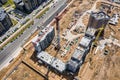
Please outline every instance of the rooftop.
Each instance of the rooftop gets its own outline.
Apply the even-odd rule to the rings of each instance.
[[[6,16],[7,15],[5,11],[1,6],[0,9],[0,21],[2,21]]]
[[[66,64],[64,63],[60,60],[54,57],[53,57],[46,52],[42,51],[43,52],[38,53],[37,58],[44,62],[45,63],[52,67],[60,72],[63,72],[66,68]]]
[[[44,39],[48,33],[52,31],[54,28],[52,26],[48,26],[42,30],[38,35],[33,38],[32,42],[36,44],[41,41],[44,40]]]
[[[109,23],[115,25],[119,22],[119,15],[117,14],[113,14],[112,18],[110,19]]]
[[[22,0],[13,0],[14,2],[18,4],[22,2]]]
[[[20,2],[19,5],[24,6],[24,3],[22,2]]]
[[[83,50],[75,49],[74,54],[73,52],[72,58],[73,58],[80,61],[85,53],[85,50],[81,51]]]
[[[77,62],[73,61],[74,60],[69,60],[67,64],[67,69],[73,72],[77,72],[76,71],[78,68],[79,67]]]
[[[88,28],[85,34],[87,34],[93,37],[95,35],[96,29],[91,27],[89,28]]]
[[[118,3],[120,4],[120,0],[112,0],[113,2]]]
[[[52,64],[52,67],[58,70],[59,72],[63,72],[66,68],[66,64],[61,61],[62,60],[56,59],[55,60]]]
[[[46,52],[42,51],[43,52],[38,53],[37,58],[50,65],[54,58],[55,57],[53,57]]]
[[[96,13],[92,13],[92,16],[99,20],[100,19],[109,19],[109,16],[103,12],[94,12]]]
[[[87,48],[90,44],[91,43],[91,39],[89,39],[89,38],[84,36],[84,38],[83,36],[80,42],[80,46],[81,45]]]

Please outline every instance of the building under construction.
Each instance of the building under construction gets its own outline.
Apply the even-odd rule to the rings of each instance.
[[[85,57],[87,54],[88,52],[89,54],[90,48],[91,46],[93,41],[94,41],[96,37],[95,33],[96,34],[97,29],[102,28],[100,27],[104,27],[104,29],[107,24],[109,20],[109,16],[103,12],[94,13],[92,12],[90,16],[89,22],[87,28],[87,29],[84,36],[81,40],[78,46],[78,47],[74,52],[70,60],[68,61],[67,66],[67,70],[73,73],[77,72],[77,71],[80,67],[84,61]]]
[[[36,51],[39,52],[40,52],[46,49],[51,43],[54,37],[55,33],[54,28],[52,26],[49,26],[45,27],[42,31],[41,30],[37,36],[35,36],[35,37],[32,41],[32,42],[34,46]]]
[[[87,28],[85,34],[82,38],[74,52],[70,59],[71,60],[69,60],[65,63],[61,60],[57,58],[52,56],[46,52],[42,51],[44,50],[48,47],[53,39],[55,34],[54,29],[53,27],[47,27],[40,32],[33,40],[32,43],[34,44],[35,48],[35,49],[38,53],[37,54],[38,61],[39,63],[43,63],[53,68],[61,73],[65,71],[70,72],[68,73],[73,73],[73,74],[77,72],[80,67],[84,62],[86,55],[89,53],[90,49],[91,46],[93,41],[94,41],[96,37],[95,33],[96,34],[97,29],[98,29],[104,26],[104,29],[107,24],[109,20],[109,16],[108,16],[103,12],[100,12],[96,13],[91,13],[91,14]],[[58,36],[59,34],[59,30],[57,34]],[[56,25],[59,26],[59,24]],[[58,44],[60,45],[59,42]],[[58,37],[59,39],[59,36]]]
[[[91,27],[97,29],[104,25],[105,26],[106,26],[109,20],[109,16],[103,12],[92,12],[90,16],[88,26],[86,27]]]
[[[85,57],[89,51],[90,50],[90,46],[91,46],[93,40],[91,38],[84,36],[81,40],[77,48],[74,52],[70,60],[70,61],[67,62],[67,70],[71,72],[71,73],[75,73],[80,67],[84,61]]]
[[[46,52],[45,51],[41,51],[43,52],[38,53],[37,57],[39,61],[38,61],[41,65],[41,62],[56,70],[57,71],[61,72],[60,73],[64,72],[66,68],[66,64],[60,60],[52,56]]]

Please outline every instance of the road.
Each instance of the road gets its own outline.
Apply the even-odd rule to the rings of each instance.
[[[20,28],[21,27],[21,23],[25,22],[28,18],[29,19],[33,18],[34,15],[32,14],[36,14],[35,13],[42,10],[43,8],[43,6],[47,6],[47,3],[51,1],[49,0],[47,2],[43,2],[43,4],[42,4],[36,9],[28,15],[26,16],[25,17],[25,18],[20,19],[16,17],[12,14],[9,14],[10,17],[18,21],[18,22],[15,26],[10,28],[5,34],[1,36],[0,40],[1,42],[3,38],[4,40],[5,36],[6,38],[8,34],[9,35],[13,34],[13,32],[14,32],[16,28]],[[9,13],[10,11],[14,10],[11,6],[10,8],[7,12]],[[20,14],[20,11],[19,12]],[[21,12],[21,14],[22,14],[22,13]]]
[[[43,26],[41,25],[46,26],[53,20],[57,13],[61,12],[67,5],[66,2],[68,0],[61,0],[55,4],[55,7],[51,7],[48,11],[43,17],[44,18],[42,18],[35,20],[35,24],[30,27],[31,28],[26,29],[26,31],[18,38],[13,42],[7,45],[7,47],[5,47],[5,49],[0,52],[0,70],[4,67],[6,67],[4,65],[8,64],[11,59],[13,59],[13,55],[16,53],[14,53],[18,48],[22,47],[21,46],[25,41],[24,40],[28,38],[34,31],[35,33],[35,31],[37,28],[37,26]],[[18,52],[17,54],[19,54]]]

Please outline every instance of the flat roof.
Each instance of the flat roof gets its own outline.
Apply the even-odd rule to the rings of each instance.
[[[60,60],[52,56],[51,55],[44,51],[43,51],[39,53],[38,52],[37,58],[44,62],[44,63],[48,63],[47,64],[60,72],[63,72],[66,68],[66,64]]]
[[[120,3],[120,0],[111,0],[116,3]]]
[[[12,0],[16,3],[18,4],[23,1],[21,0]]]
[[[91,14],[93,15],[91,16],[96,17],[94,18],[99,20],[100,19],[109,19],[109,16],[103,12],[95,12]]]
[[[80,42],[80,45],[87,47],[88,47],[91,41],[92,40],[88,38],[84,36],[84,38],[83,36]]]
[[[79,65],[76,61],[70,60],[67,62],[67,69],[73,72],[77,72],[76,71],[79,66],[77,65]]]
[[[0,8],[0,21],[4,20],[4,18],[5,18],[7,14],[3,8],[1,6]]]
[[[32,42],[36,44],[45,39],[46,35],[52,31],[54,29],[53,26],[48,26],[45,28],[41,31],[40,31],[38,35],[33,38]]]
[[[58,70],[58,71],[63,72],[66,68],[66,64],[60,60],[58,59],[54,59],[56,60],[52,63],[52,67]]]
[[[38,58],[44,62],[50,65],[54,58],[55,57],[53,57],[46,52],[45,51],[41,51],[43,52],[38,53],[37,58]]]
[[[83,50],[75,49],[74,54],[73,52],[72,58],[76,59],[80,61],[85,53],[85,50]]]
[[[92,36],[96,35],[95,34],[96,30],[95,28],[88,28],[86,32],[84,33]]]

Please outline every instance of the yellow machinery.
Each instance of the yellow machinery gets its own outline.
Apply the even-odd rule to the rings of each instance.
[[[97,42],[101,34],[104,29],[104,25],[103,23],[102,27],[101,27],[97,29],[98,33],[96,37],[94,43],[93,41],[93,45],[97,45]]]
[[[104,25],[103,23],[102,27],[99,28],[95,31],[98,31],[98,33],[91,47],[90,52],[91,54],[94,48],[93,46],[96,46],[99,38],[101,34],[104,29]]]
[[[92,53],[94,48],[93,45],[97,45],[98,40],[100,36],[101,35],[103,30],[104,30],[105,26],[104,28],[104,24],[103,23],[102,27],[98,28],[96,31],[98,31],[98,33],[95,39],[95,40],[92,45],[90,49],[90,54],[89,52],[88,57],[85,62],[85,63],[89,61],[91,65],[92,59],[93,54]]]
[[[88,55],[89,55],[86,61],[85,62],[85,63],[89,61],[90,65],[92,65],[92,59],[93,53],[92,53],[94,49],[93,45],[97,45],[98,40],[100,36],[101,35],[103,30],[104,30],[105,26],[104,28],[104,24],[103,23],[102,27],[99,28],[95,31],[98,31],[98,33],[96,37],[94,42],[93,43],[91,47],[90,52]]]

